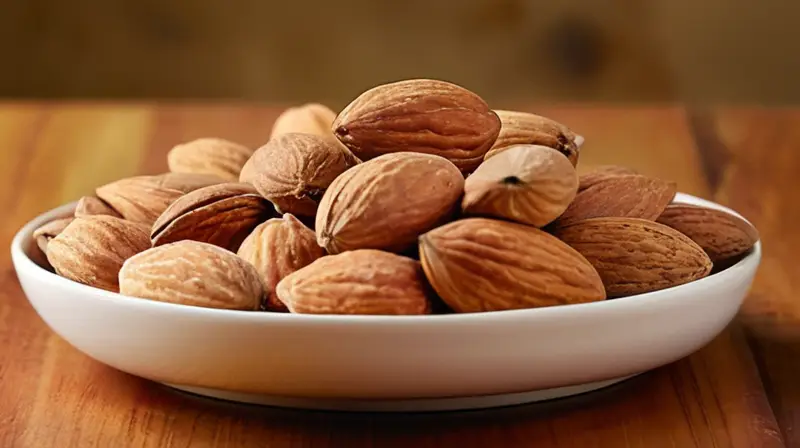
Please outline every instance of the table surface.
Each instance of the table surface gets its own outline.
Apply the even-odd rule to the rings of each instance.
[[[608,163],[625,164],[647,174],[677,181],[681,191],[711,199],[738,210],[756,225],[763,239],[764,257],[754,285],[736,321],[711,343],[687,358],[596,393],[539,404],[469,412],[391,415],[307,412],[231,404],[187,395],[109,368],[86,357],[50,331],[32,309],[21,290],[6,249],[0,255],[0,447],[121,447],[258,446],[281,447],[440,446],[755,447],[800,446],[800,300],[794,292],[800,290],[800,232],[797,227],[800,220],[800,110],[743,108],[691,110],[680,107],[527,106],[523,108],[560,120],[586,137],[580,167]],[[43,211],[91,192],[96,186],[125,176],[166,171],[165,153],[176,143],[201,136],[218,136],[256,147],[264,143],[280,108],[248,105],[73,103],[0,103],[0,208],[5,216],[0,224],[0,246],[7,248],[14,233],[23,223]]]

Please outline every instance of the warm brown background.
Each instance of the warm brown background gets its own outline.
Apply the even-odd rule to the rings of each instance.
[[[407,0],[397,1],[351,0],[328,1],[194,0],[0,0],[0,97],[187,98],[220,98],[278,102],[323,101],[339,108],[364,88],[394,79],[421,76],[442,78],[462,83],[498,105],[533,100],[643,102],[648,101],[782,103],[800,102],[800,25],[800,2],[788,0],[573,0]]]

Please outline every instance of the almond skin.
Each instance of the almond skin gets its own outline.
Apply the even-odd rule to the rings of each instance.
[[[102,200],[94,196],[83,196],[78,202],[75,209],[74,214],[75,217],[82,217],[96,215],[106,215],[121,218],[120,214],[110,206]]]
[[[96,188],[96,195],[120,214],[124,219],[151,226],[154,222],[174,200],[186,193],[207,186],[224,182],[216,176],[182,173],[169,173],[161,175],[148,175],[125,178]]]
[[[59,275],[80,283],[114,292],[118,291],[119,287],[117,274],[125,261],[132,256],[149,248],[150,244],[146,226],[106,215],[77,217],[47,244],[47,260]]]
[[[751,224],[735,215],[720,210],[687,204],[675,204],[668,206],[656,221],[677,230],[690,238],[701,247],[715,264],[737,257],[749,251],[759,239],[758,231]]]
[[[326,106],[318,103],[308,103],[300,106],[288,108],[281,113],[274,122],[271,132],[270,139],[289,133],[300,133],[316,135],[323,138],[336,140],[331,129],[333,122],[336,117],[336,113]]]
[[[251,185],[242,183],[224,183],[197,189],[175,200],[154,223],[150,234],[153,246],[158,246],[182,240],[191,240],[209,243],[235,252],[243,241],[256,226],[273,215],[272,205],[257,193]]]
[[[384,154],[398,152],[416,152],[437,155],[447,158],[465,173],[473,171],[481,162],[485,154],[495,141],[500,131],[500,119],[478,95],[460,86],[443,81],[424,79],[411,79],[377,86],[361,94],[338,115],[332,126],[333,131],[337,138],[362,160],[366,161]]]
[[[47,254],[47,247],[48,243],[65,229],[74,219],[73,217],[66,217],[53,220],[41,226],[34,231],[32,235],[42,253]]]
[[[315,217],[319,201],[327,188],[337,176],[360,162],[347,149],[329,139],[325,139],[316,135],[297,133],[279,135],[257,150],[242,170],[239,180],[253,185],[261,195],[272,202],[279,213],[290,213],[304,217]]]
[[[566,244],[547,233],[535,228],[519,224],[482,218],[470,218],[450,223],[425,234],[419,240],[421,260],[424,271],[433,288],[447,305],[455,311],[463,313],[508,310],[592,302],[606,299],[600,276],[585,258]]]
[[[127,260],[119,272],[120,293],[127,296],[171,303],[211,308],[251,311],[257,310],[262,302],[263,288],[257,270],[248,263],[229,251],[207,243],[185,240],[149,249]]]
[[[598,183],[614,177],[625,175],[632,175],[639,174],[634,170],[627,167],[615,165],[602,165],[604,166],[599,166],[579,176],[579,186],[578,190],[582,191]]]
[[[399,255],[376,250],[362,249],[335,255],[325,256],[286,277],[277,284],[277,296],[293,313],[320,314],[393,315],[409,315],[430,314],[431,304],[426,294],[425,281],[419,262]]]
[[[325,255],[324,249],[317,245],[315,233],[290,214],[284,214],[282,218],[273,218],[257,226],[249,236],[243,242],[237,253],[243,259],[255,266],[259,273],[266,292],[265,302],[262,307],[269,311],[287,312],[288,308],[279,299],[275,291],[278,282],[290,274],[308,265],[319,258]]]
[[[416,153],[394,153],[381,156],[350,169],[336,179],[327,190],[320,203],[315,226],[318,244],[332,254],[355,249],[379,249],[395,252],[401,252],[414,246],[419,235],[437,226],[452,216],[463,190],[464,180],[459,170],[445,158],[433,155]]]
[[[675,183],[638,175],[622,175],[604,180],[578,193],[575,198],[566,210],[553,224],[558,227],[564,226],[587,219],[602,217],[622,217],[639,218],[654,221],[663,211],[676,195],[677,187]]]
[[[501,127],[499,135],[489,151],[485,155],[486,160],[498,154],[515,145],[526,144],[550,147],[567,157],[574,167],[578,162],[580,145],[584,140],[566,126],[548,118],[530,113],[502,110],[495,110],[501,122]]]
[[[632,218],[593,218],[557,229],[555,235],[582,254],[595,268],[600,275],[609,297],[619,297],[645,293],[663,289],[694,281],[707,276],[711,270],[713,264],[701,247],[681,233],[667,226],[648,220]]]
[[[167,155],[168,168],[171,172],[203,174],[213,175],[227,181],[234,182],[238,180],[240,171],[254,151],[240,144],[219,138],[200,138],[177,145],[171,149]]]
[[[467,215],[496,217],[534,226],[541,227],[551,222],[564,212],[576,195],[578,183],[577,173],[569,160],[556,150],[548,147],[531,145],[517,145],[508,148],[480,165],[465,181],[465,192],[462,202],[462,211]]]

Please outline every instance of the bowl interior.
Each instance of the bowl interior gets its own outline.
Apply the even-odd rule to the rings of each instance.
[[[395,323],[403,321],[415,322],[448,320],[453,321],[466,321],[479,318],[488,313],[468,313],[414,316],[376,316],[320,315],[278,313],[257,313],[245,311],[225,310],[174,304],[127,297],[81,284],[59,276],[50,270],[45,258],[32,236],[35,229],[44,224],[55,219],[71,215],[77,203],[73,202],[48,211],[33,219],[19,230],[12,242],[11,250],[15,268],[36,276],[37,281],[45,282],[54,288],[67,289],[74,293],[100,295],[105,300],[133,303],[170,310],[208,315],[226,315],[248,320],[253,319],[301,320],[306,321],[322,320],[326,321],[338,319],[348,321],[369,320],[373,322],[382,320]],[[667,296],[701,293],[728,278],[733,278],[755,270],[760,262],[761,256],[761,243],[759,240],[748,254],[729,267],[697,281],[653,292],[596,302],[565,305],[531,309],[497,311],[490,313],[494,318],[506,315],[523,316],[538,315],[543,318],[546,314],[570,312],[593,308],[598,310],[619,305],[633,301],[655,301]],[[742,215],[724,206],[688,194],[678,193],[675,198],[675,202],[699,205],[718,209],[735,215],[745,219]]]

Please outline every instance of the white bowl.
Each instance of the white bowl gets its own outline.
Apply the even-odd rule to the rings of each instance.
[[[647,294],[592,303],[500,312],[425,316],[353,316],[303,315],[217,310],[129,298],[64,279],[37,265],[32,259],[36,251],[31,234],[40,225],[72,210],[73,203],[39,216],[19,231],[12,243],[13,261],[23,288],[33,307],[52,330],[88,356],[122,371],[194,393],[245,402],[320,409],[394,411],[462,409],[522,403],[590,391],[683,358],[710,342],[735,316],[749,288],[761,258],[760,242],[746,257],[728,269],[692,283]],[[733,211],[691,196],[679,194],[677,200]]]

